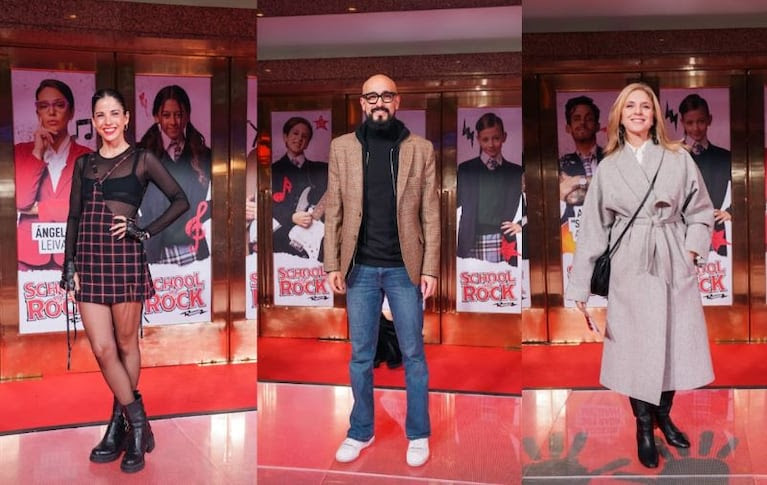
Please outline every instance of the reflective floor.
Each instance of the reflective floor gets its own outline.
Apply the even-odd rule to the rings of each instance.
[[[659,467],[654,470],[644,468],[636,458],[635,421],[627,398],[609,391],[534,390],[522,392],[523,436],[522,457],[525,483],[534,484],[608,484],[767,484],[767,390],[707,389],[677,393],[672,411],[674,421],[687,435],[693,445],[687,450],[666,446],[659,431],[655,433],[660,455]]]
[[[710,389],[677,393],[672,416],[693,444],[689,451],[668,447],[656,431],[656,439],[661,455],[659,468],[652,470],[643,467],[636,458],[634,421],[627,398],[609,391],[531,390],[520,397],[430,392],[430,409],[432,426],[431,459],[421,468],[409,468],[405,462],[405,391],[376,389],[376,442],[349,465],[334,461],[335,449],[345,436],[352,399],[349,387],[268,383],[259,384],[259,411],[208,415],[152,420],[158,447],[148,456],[146,469],[132,476],[119,472],[119,462],[93,465],[86,457],[103,432],[104,425],[0,436],[0,484],[105,484],[124,483],[157,484],[332,484],[479,483],[510,484],[546,484],[752,484],[767,485],[767,389]]]
[[[430,392],[430,411],[432,434],[430,439],[431,459],[421,468],[411,468],[405,462],[407,443],[404,432],[406,403],[404,391],[376,389],[375,394],[376,413],[375,442],[354,462],[345,465],[334,460],[335,451],[346,435],[349,414],[353,402],[350,388],[343,386],[331,386],[261,383],[258,390],[259,427],[258,484],[351,484],[450,483],[520,483],[519,451],[520,397]]]
[[[110,484],[132,484],[235,485],[256,483],[256,411],[155,420],[151,421],[157,444],[155,450],[146,456],[146,469],[134,474],[125,474],[120,471],[119,461],[106,464],[93,464],[88,459],[89,451],[100,439],[106,426],[94,426],[0,436],[0,484],[87,484],[91,485]]]

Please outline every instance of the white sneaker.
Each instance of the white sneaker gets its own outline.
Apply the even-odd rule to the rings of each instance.
[[[408,466],[417,467],[424,465],[430,456],[428,437],[419,439],[410,440],[409,443],[406,457]]]
[[[374,441],[374,437],[372,437],[368,440],[363,442],[350,438],[346,438],[339,447],[334,458],[339,462],[346,463],[354,461],[359,457],[361,450],[371,445]]]

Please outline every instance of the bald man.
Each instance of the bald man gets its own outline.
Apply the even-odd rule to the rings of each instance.
[[[388,298],[405,367],[407,402],[406,435],[409,441],[406,461],[411,466],[421,466],[428,460],[430,428],[428,404],[428,373],[423,344],[423,300],[435,294],[439,270],[440,230],[438,184],[434,151],[431,142],[410,132],[395,116],[400,100],[395,81],[379,73],[367,79],[361,90],[360,103],[366,118],[356,131],[334,139],[330,148],[325,219],[324,266],[334,292],[346,295],[352,356],[349,368],[354,401],[347,437],[336,452],[336,459],[341,462],[351,462],[374,441],[373,367],[383,295]]]

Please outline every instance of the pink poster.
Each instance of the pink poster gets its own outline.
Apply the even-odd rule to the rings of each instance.
[[[136,75],[135,80],[135,110],[131,121],[135,123],[137,145],[155,154],[186,193],[191,208],[160,233],[148,239],[144,244],[156,292],[154,296],[145,302],[145,319],[148,324],[174,324],[211,321],[211,262],[210,253],[212,245],[211,224],[211,150],[210,146],[211,108],[210,77]],[[158,217],[169,205],[167,198],[154,184],[150,184],[144,196],[138,218],[138,226],[146,226]]]
[[[324,208],[323,197],[327,188],[327,161],[332,133],[331,110],[315,110],[309,111],[271,112],[272,167],[272,208],[274,305],[330,307],[333,303],[333,296],[324,271],[322,245],[324,234],[323,214]]]
[[[523,193],[521,107],[492,107],[488,108],[459,108],[457,115],[457,212],[456,311],[463,312],[503,313],[521,313],[526,276],[523,271],[525,254],[523,231],[526,221],[525,203]]]
[[[257,231],[258,156],[257,149],[258,134],[257,125],[257,81],[256,77],[249,77],[247,83],[247,106],[246,139],[247,143],[246,176],[246,199],[245,204],[247,237],[246,266],[246,308],[245,313],[246,319],[252,320],[257,319],[258,311],[258,277],[257,264],[258,260]]]
[[[557,117],[558,165],[560,217],[561,257],[563,272],[563,288],[567,287],[578,237],[583,203],[592,177],[596,171],[603,156],[602,149],[607,141],[605,131],[609,110],[620,91],[558,91],[556,95]],[[605,307],[607,299],[592,294],[587,304],[592,307]],[[566,300],[565,307],[574,307],[574,302]]]
[[[66,330],[66,294],[59,286],[64,256],[64,245],[73,171],[76,158],[95,149],[95,137],[92,130],[90,101],[95,88],[95,74],[90,72],[55,71],[12,69],[11,74],[12,91],[17,231],[19,319],[20,333],[34,333]]]
[[[396,111],[396,118],[403,122],[410,132],[426,139],[426,110],[411,110],[401,109]]]
[[[682,140],[689,147],[691,156],[698,166],[714,206],[715,224],[707,264],[697,269],[702,303],[707,306],[729,306],[733,303],[732,282],[732,216],[729,88],[711,88],[669,89],[663,88],[661,92],[660,100],[669,134],[672,139]]]

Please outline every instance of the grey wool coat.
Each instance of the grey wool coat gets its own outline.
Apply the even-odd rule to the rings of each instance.
[[[590,294],[590,280],[595,261],[604,251],[611,235],[614,243],[641,202],[663,157],[663,162],[653,189],[641,211],[612,255],[606,331],[603,350],[600,381],[607,388],[650,403],[659,404],[661,391],[691,389],[708,384],[714,379],[704,315],[699,293],[695,266],[688,251],[693,251],[704,258],[708,255],[713,225],[713,206],[700,173],[690,155],[685,150],[671,151],[648,141],[641,166],[631,148],[623,147],[602,160],[586,196],[572,269],[565,297],[577,301],[587,301]],[[692,196],[682,218],[683,203],[692,192]]]

